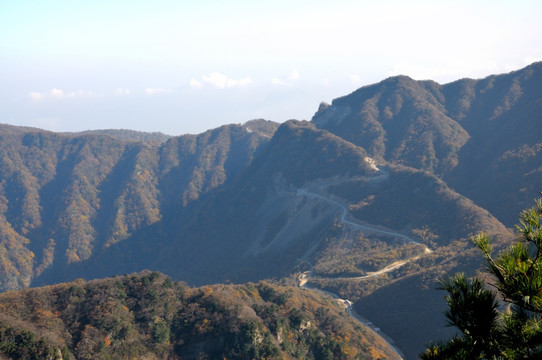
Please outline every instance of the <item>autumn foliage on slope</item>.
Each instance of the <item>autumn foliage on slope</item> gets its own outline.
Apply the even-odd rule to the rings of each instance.
[[[221,285],[190,288],[156,272],[143,273],[87,282],[80,280],[70,283],[2,294],[0,298],[0,353],[10,358],[58,358],[97,359],[120,358],[247,359],[251,358],[286,359],[374,359],[386,357],[393,360],[396,355],[374,334],[351,319],[335,299],[304,289],[282,287],[263,282],[244,285]]]

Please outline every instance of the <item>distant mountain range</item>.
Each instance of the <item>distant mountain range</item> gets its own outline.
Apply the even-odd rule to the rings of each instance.
[[[90,279],[153,269],[194,285],[279,279],[293,284],[302,272],[309,283],[355,301],[356,310],[384,329],[411,359],[431,340],[450,333],[444,326],[442,294],[435,290],[436,279],[457,270],[473,274],[480,266],[481,256],[469,245],[469,237],[481,230],[498,236],[498,246],[505,246],[520,210],[530,206],[542,186],[542,63],[536,63],[518,71],[479,80],[464,79],[445,85],[398,76],[363,88],[320,107],[310,122],[292,120],[280,125],[266,120],[253,120],[241,125],[228,125],[200,134],[175,137],[126,131],[106,131],[62,134],[0,124],[0,269],[0,289],[7,290],[74,280],[79,277]]]

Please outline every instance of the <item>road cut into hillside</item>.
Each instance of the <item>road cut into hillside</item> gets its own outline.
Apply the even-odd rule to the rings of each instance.
[[[423,256],[432,252],[427,246],[402,233],[377,225],[362,223],[355,220],[350,220],[348,208],[342,203],[325,195],[317,193],[306,188],[297,189],[297,195],[305,197],[309,199],[317,199],[328,203],[339,208],[342,211],[338,221],[362,232],[395,237],[407,243],[422,245],[424,246],[424,250],[423,254],[416,255],[406,259],[396,261],[377,271],[370,272],[363,276],[343,277],[332,278],[339,280],[366,280],[390,272],[399,268],[412,261],[417,260]],[[400,358],[404,359],[404,353],[394,345],[394,341],[372,322],[355,312],[352,306],[352,302],[346,299],[342,299],[336,294],[316,288],[308,286],[308,282],[311,278],[318,279],[312,275],[312,264],[309,263],[311,270],[304,272],[297,277],[299,287],[314,289],[329,294],[345,306],[346,311],[351,317],[372,330],[383,339]],[[385,179],[387,174],[379,169],[373,163],[375,170],[379,170],[380,175],[373,177],[377,180]],[[331,279],[327,276],[326,279]]]
[[[350,300],[341,298],[336,294],[331,292],[316,288],[308,286],[307,282],[310,276],[311,271],[308,271],[301,274],[298,278],[298,283],[300,287],[317,291],[327,294],[331,296],[336,299],[339,303],[343,305],[348,315],[358,322],[371,330],[378,336],[398,355],[400,359],[404,359],[405,355],[395,344],[392,338],[383,332],[382,332],[380,328],[367,319],[358,314],[353,308],[352,304],[353,304]]]

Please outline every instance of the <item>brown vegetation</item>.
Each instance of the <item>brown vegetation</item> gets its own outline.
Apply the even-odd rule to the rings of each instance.
[[[138,358],[161,359],[215,359],[219,358],[238,359],[358,359],[397,358],[395,354],[373,333],[349,318],[343,307],[331,298],[306,290],[276,286],[265,282],[234,286],[221,285],[192,288],[171,281],[168,277],[154,271],[89,282],[82,281],[15,292],[10,292],[0,295],[0,354],[11,358],[92,359],[115,359]]]

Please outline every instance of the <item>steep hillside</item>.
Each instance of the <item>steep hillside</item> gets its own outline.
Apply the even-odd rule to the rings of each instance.
[[[474,273],[481,265],[468,245],[470,236],[479,231],[503,235],[508,233],[504,226],[488,212],[455,192],[432,174],[410,168],[373,163],[364,150],[325,131],[318,130],[306,123],[290,122],[281,126],[268,146],[239,179],[197,212],[195,221],[181,231],[184,235],[161,255],[153,266],[176,276],[198,283],[213,281],[243,281],[269,277],[282,277],[296,271],[311,270],[310,283],[366,305],[357,307],[359,313],[374,321],[382,319],[370,314],[390,313],[379,306],[383,302],[373,291],[390,286],[401,296],[390,297],[389,302],[399,314],[417,317],[418,331],[408,331],[411,324],[395,319],[375,322],[394,335],[394,340],[411,359],[437,334],[450,335],[443,322],[441,294],[435,291],[436,280],[444,274],[459,271]],[[374,277],[370,274],[396,262],[404,262],[405,266],[393,272]],[[341,283],[358,283],[349,291],[341,291]],[[309,153],[318,158],[318,162],[303,162]],[[173,259],[184,265],[164,268],[162,264],[173,264]],[[206,257],[205,263],[198,259],[201,252]],[[430,302],[432,306],[418,306],[426,300]],[[216,209],[228,209],[220,214]]]
[[[376,334],[357,323],[347,315],[344,307],[331,298],[314,292],[264,283],[230,286],[219,285],[194,289],[172,281],[158,272],[137,274],[90,282],[78,281],[71,283],[4,294],[0,295],[0,357],[34,359],[97,359],[124,358],[159,359],[240,359],[255,358],[278,359],[360,359],[400,359]]]
[[[458,166],[443,179],[463,194],[490,211],[508,226],[514,224],[520,211],[531,205],[533,200],[542,189],[542,151],[542,129],[541,125],[542,103],[542,63],[536,63],[521,70],[508,74],[488,77],[474,83],[466,80],[449,84],[443,89],[444,93],[462,94],[461,99],[450,99],[449,109],[458,112],[455,102],[459,102],[464,108],[457,119],[472,137],[460,151]]]
[[[0,274],[0,289],[5,290],[29,286],[33,278],[45,276],[50,281],[68,265],[89,259],[95,252],[127,239],[162,220],[165,213],[184,207],[202,195],[233,178],[248,165],[261,145],[269,140],[277,125],[267,121],[255,121],[242,125],[229,125],[198,135],[189,135],[171,139],[160,146],[144,142],[127,142],[103,135],[62,135],[29,128],[2,126],[0,134],[0,267],[4,270]]]
[[[449,116],[443,104],[444,98],[439,91],[439,85],[433,82],[419,82],[405,76],[400,76],[387,79],[380,83],[362,88],[347,96],[335,99],[331,106],[322,105],[311,121],[320,128],[326,129],[368,150],[371,156],[380,161],[384,160],[440,174],[447,172],[457,164],[457,151],[469,140],[469,135],[462,126]]]
[[[396,305],[403,312],[425,296],[404,285],[413,277],[419,277],[423,288],[430,288],[438,276],[453,269],[443,263],[465,255],[464,249],[470,235],[481,230],[491,233],[506,233],[506,229],[489,213],[455,192],[431,173],[402,166],[375,162],[364,149],[308,122],[289,121],[281,126],[253,158],[245,151],[245,167],[239,166],[234,181],[224,183],[234,162],[218,171],[213,159],[220,163],[224,139],[236,138],[224,129],[192,137],[172,138],[151,155],[160,161],[137,162],[141,173],[149,172],[158,185],[152,188],[164,197],[160,204],[162,218],[124,238],[97,249],[85,260],[47,269],[36,281],[45,283],[72,280],[78,277],[92,278],[127,273],[144,268],[155,269],[193,284],[256,281],[263,278],[284,277],[307,270],[311,271],[310,282],[355,300],[369,299],[375,290],[396,284],[409,299]],[[419,351],[443,323],[421,321],[425,332],[403,350],[408,354]],[[430,320],[442,318],[441,309],[436,307],[415,313]],[[375,276],[371,274],[397,262],[404,264],[398,271]],[[342,282],[359,282],[349,291],[341,291]],[[474,271],[474,265],[452,267],[465,271]],[[130,214],[139,208],[135,206],[118,213]],[[117,184],[118,189],[132,193]],[[144,191],[139,184],[134,190]],[[107,216],[112,222],[116,216]]]
[[[304,207],[305,201],[295,190],[311,179],[328,178],[340,174],[364,175],[375,172],[364,159],[365,151],[325,131],[316,130],[311,124],[292,121],[282,125],[271,140],[246,169],[241,172],[236,180],[191,206],[187,212],[180,212],[179,217],[168,218],[156,225],[157,230],[152,233],[144,233],[137,237],[112,247],[70,271],[68,276],[105,276],[112,273],[122,273],[136,270],[132,267],[135,262],[138,267],[157,269],[178,278],[197,284],[229,280],[242,282],[264,278],[275,275],[287,275],[296,263],[300,252],[306,252],[307,232],[322,225],[318,221],[298,222],[295,217],[298,211],[311,217],[311,205]],[[261,253],[260,248],[273,239],[284,225],[289,223],[298,230],[293,232],[285,231],[287,247],[273,246],[273,252],[281,252],[280,259],[275,256],[272,263],[267,263],[265,256],[253,255]],[[330,208],[318,219],[325,224],[331,222],[336,210]],[[288,247],[298,246],[295,253],[286,255]],[[148,237],[153,235],[153,246],[149,245]],[[104,263],[112,266],[106,269],[99,265]],[[139,249],[145,249],[145,257],[141,256]],[[312,157],[314,161],[306,161]]]
[[[509,226],[513,224],[518,212],[530,203],[540,189],[540,140],[542,133],[539,120],[542,109],[542,63],[536,63],[518,71],[477,80],[466,79],[443,85],[428,81],[416,81],[404,76],[389,78],[377,84],[364,87],[346,96],[334,100],[331,105],[322,104],[311,121],[319,127],[328,130],[366,149],[371,157],[432,172],[446,181],[454,188],[488,210]]]
[[[233,178],[250,163],[262,144],[266,143],[270,140],[279,124],[263,120],[248,121],[243,126],[237,125],[228,125],[196,135],[187,135],[171,139],[159,148],[160,187],[166,209],[175,208],[186,205],[195,200],[201,195]]]
[[[540,156],[542,129],[539,122],[542,111],[542,63],[536,63],[518,71],[477,80],[465,79],[443,85],[428,81],[416,81],[403,76],[388,79],[380,83],[362,88],[347,96],[334,100],[331,105],[322,104],[312,120],[317,127],[328,130],[366,149],[369,155],[383,163],[417,168],[435,174],[433,185],[444,198],[457,200],[454,205],[433,198],[419,180],[419,173],[403,168],[410,175],[400,180],[396,179],[373,193],[365,194],[362,186],[349,186],[337,194],[358,194],[359,201],[351,207],[352,213],[364,219],[381,219],[384,224],[407,224],[422,220],[423,226],[413,225],[410,231],[431,239],[433,243],[443,241],[442,234],[456,234],[449,239],[463,239],[468,231],[475,232],[486,226],[503,235],[508,232],[491,220],[494,215],[509,227],[514,224],[520,211],[528,205],[541,189]],[[434,280],[446,272],[463,271],[473,275],[479,263],[479,256],[459,243],[450,242],[443,248],[399,270],[410,272],[403,281],[397,271],[388,273],[392,280],[388,283],[350,280],[330,281],[315,279],[311,283],[354,299],[358,312],[374,314],[372,319],[388,332],[409,357],[416,357],[415,344],[423,337],[429,342],[437,331],[439,317],[427,317],[436,320],[420,321],[420,312],[436,313],[444,306],[439,294],[432,290],[436,285]],[[488,210],[487,216],[479,218],[482,223],[469,221],[474,204]],[[360,275],[351,256],[346,256],[351,265],[342,265],[339,270]],[[337,265],[330,261],[328,252],[325,263],[315,266],[314,270],[333,269],[337,273]],[[426,202],[433,204],[424,210],[417,206]],[[388,190],[403,188],[399,195]],[[437,211],[444,208],[451,209],[448,214]],[[448,185],[460,194],[450,193]],[[417,191],[415,196],[408,195],[411,190]],[[441,226],[457,226],[456,230]]]
[[[214,282],[240,282],[272,277],[281,277],[304,270],[312,270],[309,282],[315,286],[328,289],[365,305],[357,308],[359,313],[374,321],[383,319],[373,316],[381,301],[376,290],[391,287],[399,295],[389,298],[399,314],[417,317],[417,331],[406,332],[410,337],[400,335],[411,325],[397,320],[376,322],[392,334],[404,352],[413,358],[436,333],[447,335],[442,312],[444,306],[440,294],[435,291],[436,281],[441,275],[457,271],[474,272],[480,265],[469,246],[469,237],[478,231],[507,234],[505,227],[486,211],[456,193],[432,174],[414,169],[386,164],[375,164],[363,149],[305,122],[290,121],[282,125],[268,145],[240,175],[235,181],[198,204],[190,222],[180,225],[171,232],[172,242],[166,241],[153,249],[145,248],[148,258],[138,265],[157,269],[195,284]],[[106,254],[88,262],[83,272],[69,271],[73,276],[88,275],[84,271],[100,268],[99,264],[121,259],[114,272],[120,273],[132,270],[124,265],[133,263],[134,249],[144,245],[143,237],[140,243],[123,243]],[[375,277],[370,274],[395,262],[404,262],[404,267]],[[432,306],[419,306],[426,298]],[[92,272],[96,276],[105,276],[106,272]],[[305,161],[310,155],[319,161]]]
[[[487,212],[451,190],[440,180],[431,174],[409,168],[374,164],[363,149],[305,122],[290,121],[281,126],[269,144],[235,182],[201,204],[194,216],[194,220],[177,232],[183,234],[161,254],[153,265],[166,272],[197,283],[213,281],[245,281],[264,277],[289,275],[300,263],[319,261],[325,257],[329,263],[330,253],[349,250],[349,256],[359,257],[359,263],[353,265],[361,275],[364,271],[362,264],[368,261],[371,248],[374,254],[382,251],[377,245],[394,248],[411,247],[417,241],[433,248],[446,246],[454,240],[465,239],[481,230],[491,233],[506,233],[505,227]],[[328,264],[329,271],[337,273],[337,267],[344,266],[345,258],[337,256],[333,265]],[[384,256],[377,268],[401,257],[401,250],[394,255]],[[351,248],[356,237],[371,238],[364,246]],[[431,243],[417,235],[423,229],[433,235]],[[350,232],[345,243],[335,239],[346,231]],[[371,230],[371,228],[389,230],[390,234]],[[168,266],[177,263],[172,259],[178,259],[184,266]],[[369,229],[356,228],[355,224],[364,225]],[[202,262],[199,254],[203,254],[208,261]],[[417,252],[424,251],[419,244]]]
[[[202,203],[195,213],[193,221],[177,231],[181,235],[161,254],[153,265],[164,271],[197,283],[205,283],[211,281],[243,281],[289,274],[306,251],[320,240],[335,213],[333,209],[326,209],[319,217],[313,204],[307,204],[303,196],[298,195],[297,190],[307,182],[315,179],[328,178],[344,173],[363,175],[374,172],[364,159],[365,151],[327,132],[318,130],[308,123],[290,121],[280,127],[268,145],[236,181],[215,196]],[[184,266],[175,266],[173,259],[179,259]],[[202,253],[206,262],[200,260]]]

